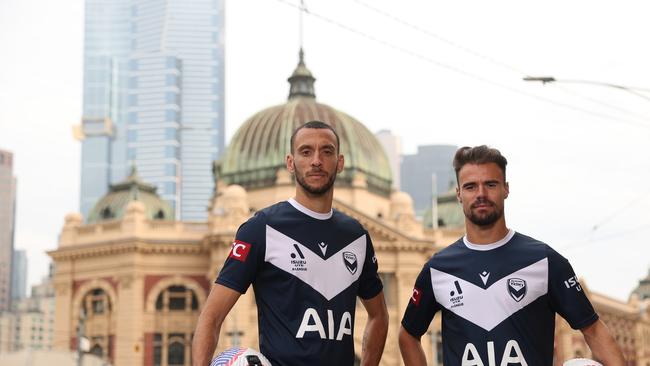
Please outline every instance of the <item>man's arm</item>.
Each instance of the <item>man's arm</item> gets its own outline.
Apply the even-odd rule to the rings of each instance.
[[[607,327],[601,320],[597,320],[596,322],[580,330],[584,336],[585,340],[592,352],[594,359],[607,366],[625,366],[625,360],[620,348],[610,333]]]
[[[405,366],[416,366],[427,365],[427,362],[423,348],[419,337],[417,338],[412,335],[401,326],[399,333],[399,344],[400,350],[402,357]]]
[[[384,348],[387,335],[389,318],[383,292],[382,291],[374,297],[368,300],[360,299],[368,314],[368,320],[366,325],[362,342],[362,349],[361,366],[375,366],[379,364]]]
[[[224,319],[241,295],[240,293],[217,283],[211,290],[209,295],[198,319],[197,326],[195,330],[192,344],[193,366],[206,366],[210,364],[213,355],[218,342],[220,330]]]

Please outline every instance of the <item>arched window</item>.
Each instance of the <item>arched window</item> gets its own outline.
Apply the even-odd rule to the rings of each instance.
[[[193,290],[181,285],[175,285],[167,288],[159,294],[156,300],[156,310],[159,311],[166,310],[173,311],[198,310],[198,300],[196,295]]]
[[[111,305],[108,296],[104,290],[100,288],[96,288],[88,292],[85,296],[82,302],[82,306],[84,311],[87,316],[98,315],[106,313],[111,311]]]
[[[111,359],[113,355],[110,353],[112,340],[112,336],[114,336],[114,318],[112,312],[112,302],[107,291],[101,288],[97,287],[89,290],[83,295],[79,310],[85,314],[85,335],[90,341],[90,353],[96,355],[101,358]]]
[[[153,341],[153,366],[184,366],[186,360],[190,363],[191,352],[190,348],[191,338],[191,334],[181,333],[171,333],[167,334],[159,333],[155,333]],[[166,359],[166,363],[162,361]]]
[[[183,366],[185,359],[185,345],[179,341],[173,341],[169,344],[168,353],[168,366]]]

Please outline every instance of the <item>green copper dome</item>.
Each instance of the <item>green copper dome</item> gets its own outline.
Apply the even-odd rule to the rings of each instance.
[[[341,152],[345,157],[345,168],[337,179],[337,185],[350,185],[356,172],[360,172],[366,175],[369,190],[385,195],[390,195],[392,175],[386,154],[376,137],[361,123],[352,117],[327,105],[316,102],[314,87],[315,79],[305,65],[301,49],[299,64],[289,79],[290,93],[287,103],[265,109],[250,117],[238,130],[232,139],[222,159],[217,166],[217,178],[229,184],[237,184],[247,188],[259,188],[274,185],[277,171],[285,167],[285,156],[290,150],[290,136],[296,127],[313,120],[319,120],[329,124],[336,130],[340,138]]]
[[[120,219],[125,215],[127,205],[132,201],[139,201],[144,204],[146,217],[151,220],[169,220],[173,219],[173,212],[169,204],[160,198],[156,193],[156,187],[142,182],[137,175],[134,167],[130,176],[123,182],[110,186],[110,192],[100,199],[89,213],[87,223],[94,223],[111,220]]]

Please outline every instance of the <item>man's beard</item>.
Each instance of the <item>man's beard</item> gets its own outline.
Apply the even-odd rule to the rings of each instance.
[[[478,226],[490,226],[497,222],[502,216],[503,212],[491,201],[484,200],[480,202],[478,200],[477,203],[483,203],[488,202],[494,207],[493,211],[487,214],[483,215],[479,215],[474,212],[470,206],[469,213],[466,212],[465,215],[472,223]]]
[[[301,187],[307,192],[312,195],[320,196],[324,194],[330,190],[334,184],[336,177],[336,173],[332,174],[326,183],[320,187],[315,187],[310,185],[306,182],[305,175],[296,168],[294,163],[294,171],[296,172],[295,176],[296,180]],[[336,172],[336,167],[334,171]]]

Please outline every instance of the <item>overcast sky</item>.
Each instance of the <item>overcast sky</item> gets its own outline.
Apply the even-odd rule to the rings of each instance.
[[[650,267],[650,215],[646,212],[650,202],[650,99],[650,93],[638,95],[618,89],[568,81],[581,80],[650,89],[650,52],[648,44],[650,6],[641,1],[466,1],[305,0],[309,14],[305,15],[303,42],[307,64],[316,78],[317,99],[354,116],[374,132],[388,128],[401,137],[405,153],[414,153],[418,145],[433,144],[473,145],[486,144],[499,148],[509,161],[508,172],[511,193],[506,203],[507,223],[514,229],[547,242],[572,262],[576,271],[590,289],[624,300]],[[72,138],[72,125],[79,123],[81,112],[83,25],[83,1],[1,0],[0,13],[0,148],[14,151],[18,186],[16,248],[28,250],[30,284],[37,283],[46,272],[48,258],[43,251],[55,248],[65,214],[78,211],[80,144]],[[245,120],[260,109],[285,102],[289,90],[286,80],[296,65],[299,44],[298,0],[232,0],[226,2],[226,129],[228,140]],[[565,82],[545,86],[521,81],[524,75],[551,75]]]

